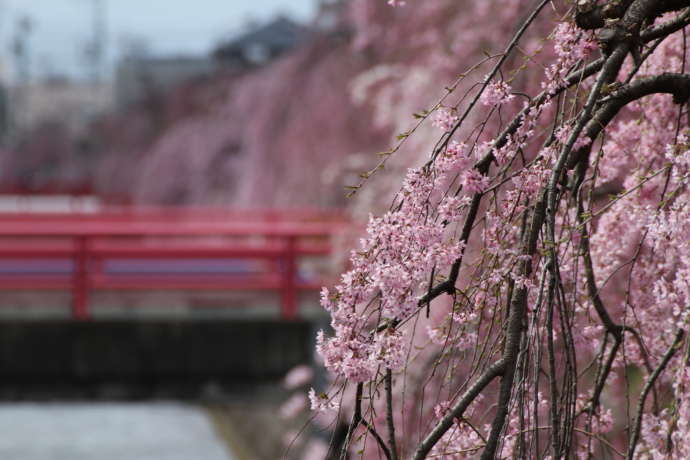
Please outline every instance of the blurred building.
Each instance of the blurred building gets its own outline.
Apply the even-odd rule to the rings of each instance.
[[[308,29],[285,17],[280,17],[262,26],[254,28],[219,45],[213,53],[213,57],[225,67],[230,68],[246,68],[266,63],[298,45],[306,36]]]
[[[117,108],[123,108],[143,100],[153,94],[162,94],[190,80],[212,74],[216,67],[214,60],[204,57],[166,57],[132,56],[125,58],[118,63],[116,74],[115,90]]]
[[[73,191],[90,186],[90,172],[96,159],[88,142],[88,133],[94,120],[111,110],[113,103],[112,85],[93,81],[71,80],[64,77],[53,76],[27,82],[11,87],[9,91],[7,128],[0,154],[0,209],[11,209],[7,203],[27,203],[26,195],[50,195],[50,200],[43,200],[51,207],[56,207],[56,195],[70,195]]]
[[[78,133],[91,121],[97,116],[107,111],[112,107],[113,99],[112,88],[109,84],[75,81],[60,77],[53,77],[18,86],[12,89],[10,104],[10,110],[12,114],[12,129],[17,133],[27,132],[40,125],[46,123],[58,122],[67,127],[69,132]]]

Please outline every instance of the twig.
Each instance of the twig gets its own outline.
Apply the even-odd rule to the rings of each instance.
[[[632,434],[628,446],[627,459],[632,460],[636,449],[640,433],[642,421],[644,413],[644,405],[647,397],[659,376],[663,371],[677,350],[685,332],[683,329],[679,329],[676,334],[673,342],[654,371],[647,380],[638,401],[637,409],[637,413],[634,421]]]

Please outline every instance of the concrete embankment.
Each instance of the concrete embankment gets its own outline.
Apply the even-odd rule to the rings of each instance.
[[[312,327],[307,321],[249,320],[161,320],[141,321],[119,320],[84,322],[52,321],[0,321],[0,399],[10,400],[40,397],[42,393],[51,398],[73,396],[83,398],[125,399],[155,397],[198,397],[200,390],[239,383],[280,379],[292,366],[312,361]]]

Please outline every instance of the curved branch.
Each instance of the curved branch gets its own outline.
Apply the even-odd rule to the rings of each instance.
[[[657,379],[677,350],[685,332],[683,329],[679,329],[676,334],[673,342],[657,367],[647,380],[639,399],[637,408],[637,412],[633,426],[632,436],[629,443],[627,456],[628,460],[632,460],[636,449],[639,437],[643,415],[645,401],[649,393],[653,387]]]
[[[591,5],[580,8],[575,17],[576,24],[581,28],[585,30],[593,30],[603,28],[606,24],[606,20],[614,19],[622,17],[628,7],[631,3],[631,0],[616,2],[608,2],[598,5]],[[678,10],[688,6],[686,0],[662,0],[649,14],[649,18],[655,18],[665,13]]]
[[[690,8],[686,8],[685,11],[676,18],[672,20],[657,26],[653,26],[641,32],[640,37],[642,42],[647,42],[655,39],[664,37],[681,29],[682,29],[690,23]]]
[[[503,373],[505,365],[502,359],[489,367],[465,393],[461,397],[436,425],[423,441],[420,443],[412,457],[412,460],[422,460],[426,459],[429,452],[453,424],[454,419],[461,418],[464,412],[475,399],[484,389],[490,383],[497,377]]]
[[[584,135],[594,140],[623,107],[634,101],[653,94],[673,94],[675,103],[685,102],[690,94],[690,74],[672,73],[664,73],[658,75],[641,78],[621,87],[612,95],[606,98],[602,106],[597,110],[584,128]],[[589,153],[589,145],[574,153],[568,162],[568,170],[573,168]]]

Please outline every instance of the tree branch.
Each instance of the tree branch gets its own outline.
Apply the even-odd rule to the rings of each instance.
[[[454,419],[458,418],[462,418],[464,412],[474,400],[484,389],[495,378],[502,374],[505,366],[502,359],[485,370],[484,372],[477,380],[459,399],[440,420],[426,437],[418,446],[415,452],[411,458],[413,460],[424,460],[433,447],[453,424]]]
[[[690,94],[690,74],[670,73],[664,73],[658,75],[641,78],[621,87],[613,94],[605,99],[602,106],[598,109],[584,128],[584,135],[594,141],[597,137],[622,108],[631,102],[646,96],[659,93],[672,94],[677,103],[684,102]],[[587,146],[574,153],[568,163],[568,169],[574,168],[581,159],[587,155],[590,147]]]
[[[391,457],[392,460],[398,460],[397,448],[395,434],[395,426],[393,416],[392,389],[392,373],[391,369],[386,369],[385,380],[386,404],[386,418],[388,429],[388,434],[390,447]]]
[[[636,449],[640,433],[645,401],[650,391],[653,387],[657,379],[677,350],[685,332],[683,329],[679,329],[676,334],[673,342],[657,367],[647,380],[638,401],[637,412],[633,426],[632,434],[629,442],[627,456],[628,460],[632,460]]]
[[[370,432],[385,455],[387,460],[392,460],[390,452],[387,446],[374,427],[362,418],[361,409],[361,405],[363,390],[363,383],[357,383],[355,401],[355,409],[350,423],[348,429],[346,437],[341,449],[340,460],[344,460],[347,458],[347,454],[351,440],[357,427],[361,424]]]

